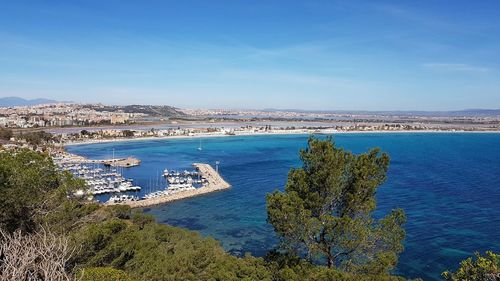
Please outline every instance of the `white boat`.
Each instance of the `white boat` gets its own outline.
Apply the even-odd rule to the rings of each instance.
[[[137,197],[128,195],[121,195],[119,196],[115,195],[110,197],[109,202],[114,203],[120,203],[132,201],[137,201],[138,199]]]
[[[170,184],[167,189],[167,190],[172,191],[189,190],[194,189],[194,186],[192,184],[182,183],[178,183],[174,184]]]

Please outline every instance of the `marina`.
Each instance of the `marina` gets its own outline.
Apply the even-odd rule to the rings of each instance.
[[[140,191],[142,187],[133,185],[133,179],[126,179],[117,168],[102,166],[97,163],[91,164],[85,161],[78,161],[79,158],[60,156],[53,156],[54,163],[57,165],[60,170],[67,171],[72,174],[72,175],[85,181],[86,186],[86,190],[77,190],[74,195],[79,197],[88,196],[93,196],[105,194],[135,191]]]
[[[126,204],[134,208],[151,206],[200,195],[229,188],[231,186],[218,174],[218,161],[214,170],[209,164],[197,163],[193,164],[194,170],[185,170],[181,171],[164,169],[162,175],[165,180],[164,186],[159,179],[155,179],[155,187],[148,187],[141,197],[136,193],[144,189],[133,183],[133,179],[123,177],[123,167],[133,167],[130,165],[115,164],[120,162],[115,158],[104,160],[93,160],[74,154],[63,151],[52,155],[54,162],[61,171],[67,171],[76,177],[85,181],[85,189],[76,191],[72,196],[81,197],[86,197],[90,200],[96,200],[107,205],[122,204]],[[123,158],[126,162],[136,158]]]
[[[132,200],[134,199],[119,201],[114,200],[106,202],[107,205],[122,204],[126,204],[133,208],[140,208],[162,204],[174,201],[201,195],[223,190],[230,188],[230,184],[226,182],[214,168],[208,164],[200,163],[194,163],[193,165],[196,169],[196,175],[198,175],[201,180],[201,186],[197,188],[191,183],[175,183],[169,184],[165,190],[156,191],[152,193],[148,193],[145,197],[140,200]],[[192,171],[189,175],[193,175]]]

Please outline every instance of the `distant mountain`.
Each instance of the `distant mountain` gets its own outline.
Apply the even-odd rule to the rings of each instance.
[[[52,103],[57,103],[58,101],[47,99],[42,98],[34,99],[29,100],[18,97],[6,97],[4,98],[0,98],[0,107],[24,106],[33,105],[45,104]]]

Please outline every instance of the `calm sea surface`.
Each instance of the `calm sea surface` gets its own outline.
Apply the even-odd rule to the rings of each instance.
[[[397,273],[409,277],[420,277],[426,280],[438,280],[440,272],[449,269],[455,269],[460,261],[476,251],[484,252],[489,249],[500,252],[500,134],[423,134],[414,133],[410,134],[344,134],[335,136],[335,144],[359,154],[373,147],[379,147],[391,156],[388,181],[377,191],[378,207],[375,215],[380,216],[395,208],[403,208],[407,215],[405,250],[400,257]],[[208,138],[202,139],[203,150],[198,152],[199,139],[158,140],[93,144],[68,147],[68,151],[93,158],[110,158],[114,149],[116,156],[135,156],[142,160],[141,166],[124,170],[125,175],[134,179],[135,183],[144,188],[139,195],[166,185],[160,176],[163,169],[189,169],[192,162],[204,162],[213,164],[217,160],[221,161],[220,170],[222,176],[234,186],[229,190],[146,209],[147,213],[153,214],[159,222],[187,228],[218,239],[228,252],[238,255],[248,252],[261,257],[277,243],[272,228],[266,222],[265,195],[277,189],[282,190],[290,168],[300,166],[298,151],[307,145],[307,135],[288,135],[283,136],[259,136]]]

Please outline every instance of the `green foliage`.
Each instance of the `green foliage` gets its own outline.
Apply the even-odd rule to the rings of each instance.
[[[85,226],[79,231],[73,234],[74,242],[82,246],[72,262],[84,267],[104,267],[109,266],[127,271],[133,277],[139,280],[211,280],[240,280],[244,278],[251,278],[248,280],[263,280],[270,277],[261,259],[249,258],[241,259],[228,255],[215,240],[207,238],[203,239],[198,234],[174,227],[152,223],[146,223],[134,213],[134,222],[140,223],[140,225],[117,219],[112,219],[99,223],[92,223]]]
[[[39,145],[43,143],[46,143],[52,140],[53,140],[53,136],[51,133],[43,131],[37,131],[35,132],[23,133],[18,136],[20,139],[24,139],[27,142],[32,145]]]
[[[475,259],[470,257],[460,263],[460,266],[456,272],[451,272],[447,271],[442,273],[443,279],[450,281],[460,281],[464,280],[471,281],[491,281],[500,280],[500,255],[494,253],[488,250],[485,255],[486,256],[482,256],[478,253],[475,253]]]
[[[111,267],[96,267],[94,268],[86,268],[81,270],[80,277],[81,278],[77,280],[86,281],[134,281],[128,275],[127,273],[121,270],[115,269]]]
[[[59,233],[67,233],[80,228],[85,223],[89,221],[101,221],[107,219],[108,215],[102,214],[101,208],[98,204],[83,202],[76,200],[72,200],[62,199],[59,204],[51,210],[52,211],[43,217],[40,223],[50,225],[52,231]]]
[[[5,140],[10,140],[10,139],[13,135],[12,130],[8,129],[0,128],[0,139]]]
[[[300,281],[304,280],[309,281],[328,281],[332,280],[341,281],[361,281],[365,280],[378,281],[390,281],[405,280],[404,278],[386,275],[380,275],[354,274],[341,271],[335,268],[329,268],[325,266],[319,266],[306,261],[290,254],[272,251],[265,258],[268,268],[273,274],[273,280],[280,281]]]
[[[154,216],[150,215],[143,214],[142,212],[133,212],[132,215],[132,220],[133,224],[137,226],[139,229],[143,229],[147,224],[150,224],[155,222],[155,220]]]
[[[398,255],[403,249],[402,243],[405,233],[402,227],[405,221],[405,216],[402,210],[396,210],[378,222],[370,215],[376,208],[375,195],[377,187],[385,181],[390,157],[376,149],[364,154],[356,155],[335,147],[331,139],[323,140],[310,138],[307,149],[299,152],[304,167],[290,171],[284,193],[277,191],[267,196],[268,222],[272,224],[277,234],[282,238],[281,249],[293,255],[300,255],[305,253],[310,260],[325,261],[329,267],[338,267],[351,272],[371,274],[387,274],[396,264]]]
[[[35,216],[43,211],[51,197],[55,196],[55,192],[60,185],[62,180],[55,168],[51,158],[44,154],[37,153],[29,150],[19,150],[15,152],[0,152],[0,227],[11,233],[18,229],[28,232],[34,231],[35,225]]]
[[[130,219],[131,215],[131,209],[129,206],[125,205],[113,205],[106,208],[105,207],[105,211],[109,213],[110,216],[115,217],[122,219]]]
[[[123,130],[122,133],[124,137],[132,137],[134,136],[134,132],[130,130]]]

